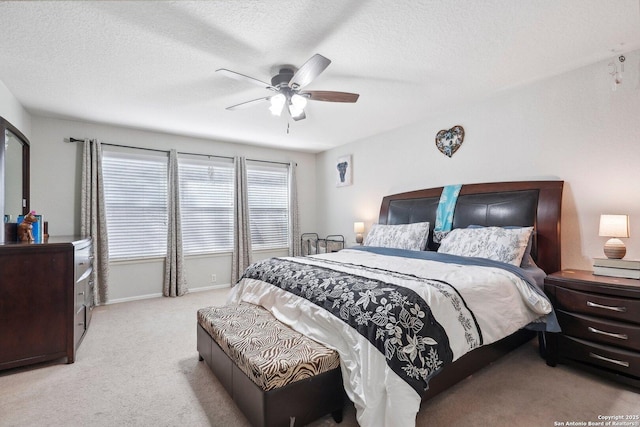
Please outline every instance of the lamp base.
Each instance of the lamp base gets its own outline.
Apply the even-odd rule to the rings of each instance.
[[[615,238],[611,238],[605,243],[604,248],[604,252],[607,258],[614,259],[621,259],[625,256],[626,252],[626,248],[623,242],[619,239]]]
[[[356,236],[356,243],[360,245],[364,244],[363,243],[363,234],[361,233],[357,233]]]

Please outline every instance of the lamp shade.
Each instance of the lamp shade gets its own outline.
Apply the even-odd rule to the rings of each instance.
[[[599,236],[606,237],[613,237],[618,238],[622,237],[627,238],[629,237],[629,224],[628,215],[612,215],[604,214],[600,216]]]

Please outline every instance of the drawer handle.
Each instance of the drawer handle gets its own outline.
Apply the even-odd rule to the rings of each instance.
[[[628,336],[625,334],[621,334],[608,332],[599,330],[592,327],[588,327],[588,330],[593,333],[599,334],[607,336],[624,340],[628,340]]]
[[[78,292],[78,296],[82,296],[86,293],[84,291],[79,293]]]
[[[629,367],[629,362],[622,361],[605,357],[597,354],[591,353],[589,353],[589,356],[593,358],[611,363],[621,366],[625,367]]]
[[[592,301],[587,301],[587,306],[596,308],[600,308],[618,312],[626,312],[628,308],[624,307],[620,307],[608,306],[595,303],[591,302]]]

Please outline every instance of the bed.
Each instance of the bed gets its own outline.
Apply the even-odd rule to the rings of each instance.
[[[252,264],[230,294],[229,303],[247,302],[264,307],[284,324],[339,352],[345,391],[356,407],[358,422],[362,425],[413,425],[421,402],[434,396],[534,337],[537,331],[557,329],[551,305],[538,286],[543,275],[560,270],[560,218],[563,181],[524,181],[462,185],[451,209],[451,232],[433,233],[442,204],[443,187],[391,195],[383,198],[376,230],[396,231],[409,229],[424,240],[407,247],[389,247],[372,237],[365,248],[351,248],[334,253],[298,258],[273,258]],[[517,260],[504,254],[503,246],[496,253],[509,262],[487,260],[484,256],[460,256],[459,247],[478,249],[471,239],[488,239],[507,235],[520,248]],[[433,240],[435,234],[444,236],[441,244]],[[522,268],[528,253],[530,257],[527,268]]]

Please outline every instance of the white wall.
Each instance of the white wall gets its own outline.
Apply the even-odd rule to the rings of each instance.
[[[32,120],[31,155],[31,207],[43,216],[49,223],[49,233],[53,236],[71,235],[78,234],[80,229],[80,172],[81,144],[64,142],[65,138],[97,138],[106,143],[110,143],[165,150],[173,148],[186,152],[227,156],[241,155],[251,159],[285,162],[293,161],[297,163],[297,171],[301,230],[314,230],[316,225],[315,164],[315,154],[279,150],[144,131],[104,125],[34,116]],[[163,260],[111,263],[109,300],[113,302],[160,294],[162,290],[163,270]],[[186,262],[188,288],[194,289],[230,283],[231,254],[221,254],[212,256],[187,257]],[[255,253],[254,258],[259,259],[273,254],[281,256],[285,253]],[[216,284],[211,282],[211,274],[217,274]]]
[[[565,181],[562,220],[562,268],[590,269],[593,256],[603,256],[602,247],[606,239],[598,236],[599,215],[603,213],[625,213],[630,215],[631,238],[625,240],[628,258],[640,259],[640,109],[640,50],[627,54],[623,85],[613,92],[607,60],[555,77],[503,92],[491,98],[431,117],[425,117],[422,122],[333,149],[319,155],[317,164],[318,228],[322,233],[343,233],[353,243],[353,221],[365,220],[367,229],[376,220],[383,195],[450,184],[539,179],[560,179]],[[461,124],[467,132],[462,147],[450,159],[437,151],[434,139],[437,131]],[[353,154],[353,186],[335,187],[335,159],[346,154]]]
[[[0,116],[9,122],[23,133],[26,137],[30,139],[31,133],[31,116],[4,84],[4,83],[0,81]]]

